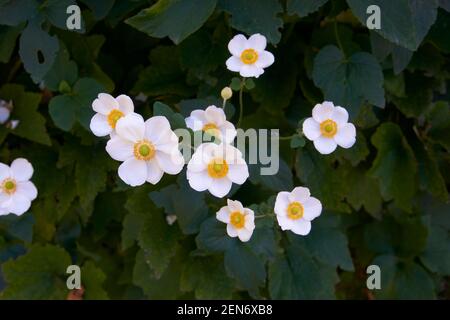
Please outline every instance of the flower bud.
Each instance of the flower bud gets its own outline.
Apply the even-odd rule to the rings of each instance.
[[[232,91],[230,87],[224,87],[221,92],[221,95],[224,100],[227,100],[231,98],[232,96]]]

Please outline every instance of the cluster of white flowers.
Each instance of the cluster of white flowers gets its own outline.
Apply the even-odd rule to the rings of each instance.
[[[168,120],[161,116],[156,116],[144,121],[141,115],[135,113],[132,100],[127,95],[121,95],[116,98],[101,92],[91,105],[96,113],[92,119],[90,126],[93,133],[98,136],[110,136],[105,149],[113,159],[122,162],[118,170],[119,177],[130,186],[138,186],[148,182],[154,184],[158,183],[164,174],[178,174],[184,166],[184,159],[179,150],[178,138],[171,128]],[[200,109],[194,110],[185,120],[186,126],[194,131],[201,131],[216,138],[220,143],[207,142],[198,146],[188,163],[186,175],[190,186],[197,191],[208,191],[215,197],[223,198],[230,192],[233,183],[240,185],[244,183],[249,176],[248,166],[241,152],[232,145],[237,133],[235,126],[227,119],[223,108],[211,105],[204,110]],[[323,154],[328,154],[334,151],[338,145],[344,148],[349,148],[356,142],[356,131],[354,125],[348,122],[348,113],[343,107],[335,107],[330,101],[315,106],[310,117],[303,122],[303,133],[308,139],[312,140],[316,149]],[[309,189],[304,187],[296,187],[291,192],[283,191],[277,194],[274,210],[278,223],[282,230],[289,230],[298,235],[307,235],[311,229],[311,221],[321,214],[322,204],[318,199],[311,197]],[[232,55],[226,62],[228,69],[239,74],[243,77],[258,77],[264,73],[264,69],[274,63],[274,55],[265,50],[267,43],[266,38],[258,33],[247,38],[242,35],[237,35],[228,43],[228,49]],[[244,242],[249,241],[255,228],[255,213],[237,200],[227,199],[227,205],[221,208],[216,214],[218,220],[227,224],[226,230],[230,237],[237,237]],[[232,97],[232,90],[227,87],[222,90],[221,95],[225,102]],[[176,216],[170,216],[168,223],[174,223]]]
[[[37,190],[34,184],[30,180],[34,171],[30,162],[23,158],[18,158],[13,161],[10,166],[0,162],[0,215],[6,215],[10,213],[17,215],[21,215],[29,209],[33,200],[37,197]]]

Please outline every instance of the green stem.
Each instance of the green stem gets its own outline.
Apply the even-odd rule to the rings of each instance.
[[[239,94],[239,102],[240,106],[239,117],[237,125],[237,127],[239,127],[242,121],[243,115],[243,91],[245,84],[245,78],[242,78]]]
[[[280,140],[289,140],[293,138],[294,136],[295,135],[292,135],[288,136],[276,136],[271,138],[274,139],[278,138]]]
[[[225,113],[226,102],[225,98],[224,100],[223,98],[222,108],[224,111]]]
[[[338,30],[338,24],[336,20],[334,22],[334,31],[336,40],[339,47],[344,56],[346,57],[346,55],[340,38]]]
[[[275,214],[265,214],[261,215],[255,215],[254,218],[256,219],[260,218],[269,217],[275,216]]]

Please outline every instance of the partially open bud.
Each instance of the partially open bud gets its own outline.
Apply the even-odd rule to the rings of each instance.
[[[231,98],[232,96],[232,89],[229,87],[224,87],[221,92],[221,97],[225,100],[227,100]]]

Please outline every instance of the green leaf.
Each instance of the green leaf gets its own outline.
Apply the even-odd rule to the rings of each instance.
[[[226,251],[236,244],[238,240],[234,238],[231,238],[226,234],[225,225],[217,220],[216,217],[210,217],[203,222],[201,226],[200,231],[196,238],[197,247],[202,250],[209,251],[214,253]]]
[[[21,32],[23,28],[22,26],[12,27],[4,26],[0,26],[0,62],[7,63],[10,59],[16,44],[16,41]]]
[[[377,148],[378,152],[369,173],[371,175],[379,180],[382,196],[386,201],[393,200],[398,207],[406,211],[411,211],[412,201],[416,188],[415,176],[417,172],[417,164],[412,150],[402,133],[401,129],[395,123],[386,122],[379,126],[371,140],[373,145]]]
[[[61,84],[64,83],[68,86],[71,86],[75,84],[78,78],[78,69],[77,65],[74,61],[70,60],[70,56],[68,51],[62,43],[60,49],[57,55],[54,63],[52,67],[49,71],[45,76],[43,80],[45,84],[50,90],[55,91],[59,91],[62,93],[69,93],[71,89],[67,92],[61,92]]]
[[[35,15],[37,11],[38,3],[34,0],[4,0],[0,2],[0,25],[16,26],[25,21],[29,19]]]
[[[84,288],[84,294],[83,298],[87,300],[105,300],[109,298],[106,292],[103,288],[103,284],[106,279],[106,275],[104,273],[100,268],[96,267],[92,261],[87,261],[81,268],[81,274],[82,284]]]
[[[138,239],[139,245],[142,249],[142,252],[144,256],[145,262],[152,271],[155,278],[158,279],[164,273],[176,251],[178,244],[179,233],[175,226],[169,226],[160,210],[153,206],[148,197],[148,188],[141,188],[136,190],[128,200],[125,206],[128,211],[132,214],[138,213],[143,217],[141,221],[142,226],[139,232]]]
[[[70,5],[76,5],[76,0],[46,0],[43,4],[39,6],[39,10],[51,24],[61,29],[66,30],[67,28],[66,22],[69,15],[65,12]]]
[[[216,6],[218,0],[193,0],[189,1],[175,0],[160,0],[151,7],[141,11],[136,15],[126,20],[126,23],[152,37],[162,38],[167,36],[176,44],[178,44],[191,34],[198,30],[206,21],[213,12]]]
[[[0,90],[0,97],[8,101],[12,100],[14,107],[11,117],[20,121],[18,126],[14,130],[8,131],[11,133],[29,140],[46,145],[51,145],[50,137],[48,136],[45,124],[45,119],[38,111],[39,104],[41,100],[41,95],[38,93],[26,92],[23,87],[24,86],[13,84],[5,84]]]
[[[296,14],[301,17],[305,17],[312,13],[316,11],[322,6],[329,1],[327,0],[288,0],[287,3],[287,12],[290,14]]]
[[[449,232],[442,227],[433,223],[432,223],[429,230],[428,234],[427,245],[424,251],[421,255],[420,258],[423,263],[427,268],[433,272],[443,275],[450,275],[450,252],[448,249],[450,245],[450,236]]]
[[[435,142],[439,143],[441,145],[445,148],[450,151],[450,107],[447,102],[437,102],[431,109],[427,116],[428,120],[430,123],[431,127],[428,132],[428,137]]]
[[[325,99],[347,108],[352,116],[356,116],[362,104],[366,101],[379,107],[384,108],[385,102],[383,84],[383,74],[380,66],[377,60],[371,55],[365,52],[358,52],[347,58],[336,46],[326,46],[320,50],[314,60],[313,78],[315,85],[322,89]]]
[[[283,20],[277,16],[282,13],[283,9],[280,3],[276,0],[261,0],[257,1],[249,0],[219,0],[219,7],[231,15],[230,25],[234,28],[250,35],[257,33],[264,35],[270,43],[277,44],[281,38],[281,34],[279,31],[283,24]]]
[[[57,96],[52,99],[49,104],[49,112],[56,126],[65,131],[71,130],[75,123],[79,122],[86,130],[90,130],[89,127],[90,120],[94,113],[92,109],[91,104],[98,94],[104,91],[104,87],[94,79],[88,78],[80,78],[75,84],[71,93]]]
[[[438,0],[400,0],[396,1],[384,0],[347,0],[347,2],[354,13],[363,25],[366,25],[366,21],[369,16],[366,12],[367,8],[371,5],[376,5],[380,7],[381,15],[381,29],[373,30],[385,38],[396,44],[413,51],[417,50],[422,41],[435,21],[437,14]]]
[[[82,0],[83,4],[84,3],[93,11],[95,19],[98,20],[105,18],[106,16],[110,11],[113,7],[115,3],[115,0],[98,0],[96,1]]]
[[[66,285],[66,269],[71,263],[70,257],[66,251],[60,247],[49,245],[33,245],[26,254],[14,260],[10,260],[2,265],[2,269],[4,277],[8,285],[1,295],[4,299],[64,299],[68,292]]]
[[[181,128],[186,128],[186,124],[184,119],[182,115],[173,111],[170,107],[165,104],[158,101],[154,103],[153,108],[153,115],[156,116],[163,116],[167,118],[170,123],[172,131]]]
[[[346,179],[347,183],[352,186],[351,190],[346,195],[347,200],[355,210],[359,211],[362,207],[374,217],[379,217],[382,205],[382,200],[378,183],[378,181],[368,175],[366,171],[360,168],[353,168],[347,171]]]
[[[435,290],[433,281],[424,269],[416,263],[410,262],[401,262],[395,257],[388,255],[384,255],[376,258],[373,262],[373,264],[378,265],[382,271],[381,282],[381,290],[375,291],[376,297],[380,299],[412,299],[417,300],[432,299],[436,298]]]
[[[405,86],[405,97],[393,97],[392,100],[398,109],[408,117],[418,117],[427,111],[432,104],[433,96],[432,84],[429,78],[416,73],[409,77],[406,77]]]
[[[293,149],[301,148],[305,146],[306,144],[306,139],[301,136],[297,134],[295,134],[290,141],[290,147]]]
[[[192,257],[185,263],[180,282],[180,287],[182,291],[195,291],[195,299],[223,299],[231,299],[234,285],[234,282],[226,275],[223,260],[216,257]]]
[[[269,265],[269,292],[272,299],[335,299],[334,287],[339,279],[334,267],[328,266],[314,259],[309,252],[302,247],[295,244],[290,244],[286,249],[286,255],[280,257],[275,261]]]
[[[33,227],[35,220],[31,213],[27,213],[20,216],[18,216],[11,214],[4,216],[0,216],[0,230],[5,229],[6,233],[7,234],[13,237],[21,240],[28,243],[31,243],[33,236]]]
[[[205,202],[205,193],[195,192],[188,184],[184,174],[179,176],[184,178],[179,180],[178,185],[173,185],[163,188],[159,191],[150,192],[150,197],[157,206],[164,209],[165,213],[169,215],[175,215],[182,231],[185,234],[193,234],[199,231],[201,223],[205,220],[208,215],[208,208]]]
[[[51,36],[42,29],[38,22],[29,22],[22,34],[20,38],[20,44],[19,53],[24,65],[24,67],[31,75],[34,82],[38,83],[50,69],[54,63],[59,46],[58,40],[55,36]]]
[[[269,167],[269,165],[261,165],[260,163],[254,164],[249,165],[250,181],[255,184],[261,184],[268,189],[276,191],[291,190],[293,189],[293,175],[291,169],[285,161],[281,157],[279,160],[279,168],[276,174],[270,175],[265,175],[261,174],[261,168]]]

